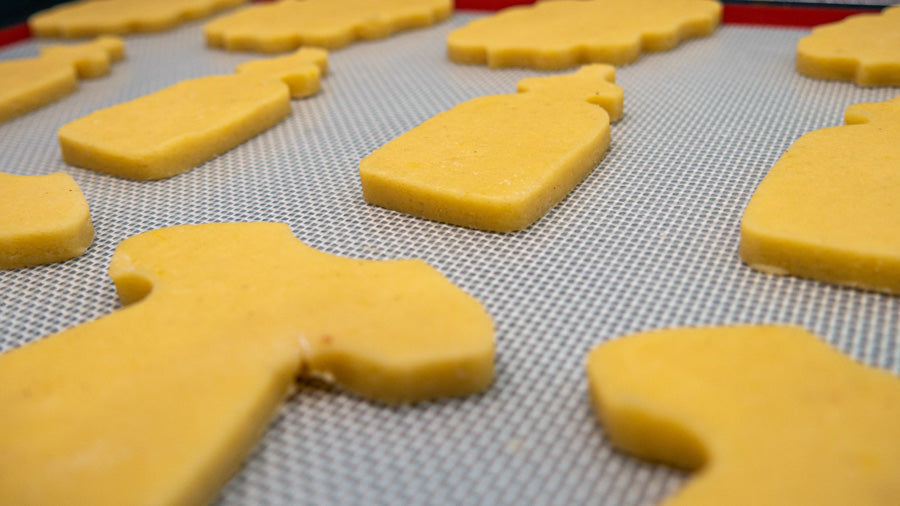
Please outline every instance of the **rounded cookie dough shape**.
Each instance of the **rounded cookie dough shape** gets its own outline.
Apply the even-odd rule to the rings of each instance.
[[[644,51],[661,51],[671,49],[685,39],[706,35],[715,29],[721,18],[721,3],[711,0],[560,0],[539,2],[535,5],[511,7],[489,17],[478,19],[450,33],[447,38],[449,59],[460,63],[485,64],[491,67],[517,66],[548,70],[566,68],[585,63],[607,63],[619,65],[636,61]]]
[[[28,23],[30,30],[39,37],[86,37],[104,34],[123,34],[135,32],[149,32],[166,30],[186,21],[206,16],[215,12],[241,4],[248,0],[79,0],[54,7],[37,13],[29,18]]]
[[[25,176],[0,173],[0,269],[12,269],[56,262],[76,257],[82,254],[92,243],[94,235],[87,201],[74,180],[66,173],[58,172],[49,175]]]
[[[120,60],[124,57],[124,43],[116,37],[100,37],[91,42],[77,45],[62,46],[58,45],[42,47],[37,58],[11,60],[0,62],[0,122],[6,121],[54,101],[73,92],[78,86],[78,78],[88,78],[97,77],[108,73],[112,62]]]
[[[204,30],[208,45],[236,51],[281,52],[308,45],[332,49],[341,48],[355,41],[386,37],[398,31],[431,25],[450,16],[453,9],[453,0],[282,0],[275,2],[255,5],[216,19],[206,24]]]
[[[369,203],[413,215],[465,227],[501,232],[519,230],[531,225],[561,200],[599,164],[610,142],[610,122],[622,117],[623,90],[614,84],[615,70],[612,66],[595,64],[566,75],[524,79],[518,83],[519,93],[479,97],[437,115],[379,148],[360,162],[359,168],[364,198]]]
[[[241,64],[233,75],[212,76],[188,80],[134,100],[94,112],[61,127],[58,133],[63,159],[69,164],[129,179],[152,180],[170,177],[184,172],[229,150],[280,122],[291,113],[290,98],[306,97],[319,91],[321,75],[327,71],[327,54],[323,49],[303,48],[291,55]]]
[[[472,394],[488,387],[493,378],[493,321],[480,303],[421,260],[377,261],[337,257],[304,245],[281,223],[222,223],[178,226],[146,232],[122,241],[113,255],[109,270],[125,309],[0,355],[0,504],[207,504],[241,463],[298,377],[317,376],[367,398],[393,403]]]
[[[900,97],[883,102],[852,105],[845,110],[845,125],[817,130],[803,135],[781,157],[758,187],[748,204],[741,222],[740,241],[740,258],[753,268],[772,274],[785,274],[900,295],[900,172],[897,168],[900,155]]]
[[[633,335],[597,346],[587,357],[587,372],[592,401],[605,432],[615,445],[640,458],[698,471],[685,487],[663,503],[668,506],[745,506],[844,505],[892,506],[900,503],[900,377],[854,362],[801,328],[778,326],[738,326],[732,327],[667,329]]]
[[[900,86],[900,6],[885,8],[880,14],[858,14],[837,22],[814,28],[811,34],[801,39],[797,45],[796,68],[799,73],[818,79],[852,81],[861,86]]]

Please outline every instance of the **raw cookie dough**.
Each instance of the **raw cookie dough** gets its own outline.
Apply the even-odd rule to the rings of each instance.
[[[79,256],[91,245],[94,235],[87,201],[74,180],[66,173],[58,172],[47,175],[27,176],[0,173],[0,269],[10,269],[56,262]]]
[[[900,496],[900,377],[856,363],[800,328],[785,326],[739,326],[735,327],[667,329],[630,336],[598,346],[588,356],[587,373],[594,406],[605,431],[614,444],[638,457],[699,471],[683,489],[664,502],[667,506],[798,506],[897,506]]]
[[[320,77],[327,69],[327,53],[322,49],[304,48],[289,56],[246,63],[238,67],[235,75],[210,76],[181,82],[158,92],[93,113],[65,125],[58,131],[63,158],[69,164],[125,178],[143,180],[161,179],[182,173],[227,151],[278,123],[291,112],[290,97],[304,97],[318,92]]]
[[[518,83],[519,94],[496,95],[476,98],[437,115],[391,141],[360,161],[360,175],[365,200],[371,204],[434,220],[472,228],[495,231],[511,231],[525,228],[537,220],[562,199],[596,167],[604,155],[610,140],[609,122],[622,116],[623,90],[614,84],[615,68],[595,63],[570,74],[524,79]]]
[[[124,45],[121,40],[115,37],[100,37],[91,42],[68,46],[47,46],[40,49],[40,55],[36,58],[0,61],[0,122],[6,121],[47,104],[73,92],[78,86],[78,78],[88,78],[104,75],[109,72],[111,62],[124,58]]]
[[[360,39],[382,38],[401,30],[431,25],[450,16],[453,8],[451,0],[282,0],[277,2],[254,5],[207,23],[204,28],[208,45],[233,50],[246,50],[264,52],[283,52],[305,45],[333,48],[340,48]]]
[[[854,81],[861,86],[900,86],[900,6],[886,8],[879,14],[861,14],[849,17],[841,21],[813,28],[812,34],[798,41],[796,67],[798,72],[807,76],[820,79]]]
[[[81,0],[63,4],[38,13],[29,18],[28,23],[32,33],[41,37],[87,37],[102,34],[122,34],[134,32],[149,32],[166,30],[187,21],[206,16],[212,13],[243,3],[248,0]]]
[[[479,303],[421,260],[376,261],[341,258],[312,249],[294,238],[286,225],[275,223],[230,223],[180,226],[142,233],[119,244],[109,268],[125,309],[0,355],[0,504],[131,505],[207,504],[252,447],[299,375],[322,377],[364,397],[392,403],[470,394],[488,387],[493,375],[493,332],[491,319]]]
[[[637,60],[643,51],[662,51],[671,49],[685,39],[709,34],[715,29],[721,19],[721,4],[712,0],[614,0],[564,1],[542,1],[534,5],[511,7],[489,17],[478,19],[450,33],[447,38],[449,59],[460,63],[485,64],[491,67],[519,66],[540,69],[560,69],[593,62],[624,64]]]
[[[805,134],[792,145],[772,168],[749,201],[741,223],[740,258],[754,268],[771,274],[792,275],[883,292],[900,294],[900,173],[898,166],[900,152],[900,96],[884,102],[852,105],[845,110],[845,126],[825,128]]]

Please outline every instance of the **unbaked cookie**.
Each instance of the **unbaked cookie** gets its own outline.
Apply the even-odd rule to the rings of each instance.
[[[900,171],[898,165],[900,152],[900,97],[883,102],[852,105],[845,110],[845,126],[825,128],[805,134],[790,147],[772,168],[752,197],[742,219],[740,237],[740,258],[754,268],[771,274],[792,275],[900,295]]]
[[[58,131],[63,158],[69,164],[129,179],[150,180],[165,178],[179,174],[223,153],[278,123],[291,112],[290,97],[304,97],[318,92],[320,78],[327,68],[327,53],[322,49],[304,48],[289,56],[246,63],[238,67],[234,75],[212,76],[184,81],[155,93],[93,113],[65,125]]]
[[[802,38],[797,45],[796,69],[803,75],[820,79],[854,81],[861,86],[900,86],[900,6],[886,8],[879,14],[861,14],[849,17],[841,21],[814,28],[809,36]]]
[[[58,172],[49,175],[29,176],[0,173],[0,269],[10,269],[56,262],[76,257],[82,254],[92,243],[94,235],[87,201],[75,181],[66,173]]]
[[[450,33],[447,38],[448,54],[451,60],[462,63],[486,64],[491,67],[519,66],[540,69],[560,69],[593,62],[623,64],[635,61],[644,51],[661,51],[671,49],[685,39],[709,34],[715,29],[721,19],[721,4],[712,0],[593,0],[587,1],[561,0],[539,2],[535,5],[511,7],[489,17],[478,19]]]
[[[146,32],[166,30],[186,21],[206,16],[212,13],[246,2],[248,0],[80,0],[63,4],[38,13],[29,18],[28,23],[32,33],[41,37],[87,37],[102,34],[122,34],[134,32]]]
[[[560,201],[598,165],[610,142],[610,122],[622,116],[623,90],[614,84],[615,70],[610,65],[594,64],[565,75],[524,79],[518,83],[518,94],[478,97],[437,115],[379,148],[359,163],[364,199],[371,204],[434,220],[472,228],[495,231],[513,231],[529,226]]]
[[[611,443],[638,457],[699,471],[682,490],[663,503],[668,506],[803,506],[897,506],[900,496],[900,377],[856,363],[800,328],[775,326],[739,326],[735,327],[670,329],[641,333],[597,346],[587,359],[588,381],[595,410]]]
[[[42,47],[37,58],[10,60],[0,62],[0,122],[6,121],[52,102],[73,92],[78,86],[78,78],[86,78],[97,77],[108,73],[112,62],[120,60],[124,57],[124,43],[118,38],[105,36],[88,43],[65,46],[58,45]]]
[[[487,387],[493,376],[493,332],[491,319],[479,303],[421,260],[375,261],[336,257],[308,247],[295,239],[286,225],[274,223],[228,223],[180,226],[143,233],[123,241],[113,255],[109,271],[126,309],[0,355],[0,504],[92,505],[207,504],[256,442],[298,376],[321,378],[367,398],[393,403],[471,394]]]
[[[283,52],[307,45],[334,49],[345,46],[356,40],[386,37],[397,31],[431,25],[450,16],[453,8],[452,0],[283,0],[276,2],[255,5],[217,19],[207,24],[204,29],[208,45],[232,50],[246,50],[264,52]]]

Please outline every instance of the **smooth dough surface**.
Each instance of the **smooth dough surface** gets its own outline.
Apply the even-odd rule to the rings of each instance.
[[[42,37],[86,37],[103,34],[122,34],[134,32],[149,32],[166,30],[187,21],[206,16],[215,12],[241,4],[248,0],[80,0],[66,3],[38,13],[29,18],[28,24],[33,34]]]
[[[448,55],[451,60],[462,63],[485,64],[491,67],[529,67],[539,69],[560,69],[593,62],[624,64],[637,60],[643,51],[661,51],[671,49],[685,39],[709,34],[717,27],[721,17],[721,4],[712,0],[561,0],[539,2],[535,5],[510,7],[492,16],[479,19],[451,32],[447,37]]]
[[[86,78],[97,77],[108,73],[112,62],[120,60],[124,57],[124,43],[116,37],[105,36],[88,43],[66,46],[48,46],[40,48],[39,56],[34,58],[0,61],[0,122],[9,120],[54,101],[73,92],[78,86],[78,78]]]
[[[623,90],[614,84],[615,69],[608,65],[594,64],[570,74],[524,79],[518,83],[519,93],[475,98],[437,115],[391,141],[360,161],[360,175],[365,200],[371,204],[434,220],[472,228],[495,231],[513,231],[529,226],[560,201],[597,166],[604,155],[610,140],[610,119],[617,120],[622,116]]]
[[[487,387],[493,376],[493,331],[491,319],[479,303],[421,260],[375,261],[337,257],[312,249],[294,238],[286,225],[275,223],[228,223],[178,226],[139,234],[120,243],[113,256],[109,270],[125,309],[0,355],[0,505],[170,505],[207,504],[252,447],[299,376],[317,376],[368,398],[392,403],[471,394]]]
[[[0,173],[0,269],[10,269],[56,262],[76,257],[82,254],[92,243],[94,235],[87,201],[75,181],[66,173],[58,172],[47,175],[27,176]]]
[[[886,8],[879,14],[861,14],[849,17],[844,20],[814,28],[811,34],[798,41],[796,65],[798,72],[807,76],[820,79],[853,81],[862,86],[900,86],[900,6]]]
[[[64,125],[58,132],[64,160],[69,164],[129,179],[152,180],[177,175],[221,154],[278,123],[291,112],[290,97],[306,97],[319,91],[320,76],[327,70],[327,53],[322,49],[304,48],[289,56],[246,63],[238,67],[235,75],[213,76],[184,81],[155,93],[93,113]]]
[[[774,274],[785,274],[900,295],[900,169],[900,96],[884,102],[852,105],[845,110],[845,126],[824,128],[805,134],[790,147],[772,168],[751,198],[741,222],[740,258],[755,269]]]
[[[218,18],[206,24],[204,30],[208,45],[232,50],[246,50],[264,52],[283,52],[307,45],[334,49],[348,45],[356,40],[386,37],[397,31],[431,25],[450,16],[453,9],[452,0],[282,0],[247,7],[235,13]]]
[[[738,326],[734,327],[666,329],[638,334],[596,346],[587,359],[587,373],[594,407],[606,434],[616,446],[639,457],[698,471],[686,486],[663,503],[668,506],[810,506],[894,506],[900,503],[900,377],[856,363],[801,328],[782,326]]]

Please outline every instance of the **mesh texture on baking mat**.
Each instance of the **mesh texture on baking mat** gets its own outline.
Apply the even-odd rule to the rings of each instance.
[[[475,17],[470,12],[438,25],[334,51],[321,94],[294,102],[292,117],[233,150],[183,175],[157,182],[131,182],[64,165],[55,131],[70,120],[192,77],[232,72],[235,66],[258,56],[205,48],[199,22],[162,34],[127,37],[128,56],[106,77],[83,81],[76,94],[0,126],[0,171],[37,175],[63,169],[75,178],[89,201],[98,237],[84,256],[62,263],[0,273],[0,349],[8,349],[112,312],[119,306],[106,269],[116,243],[139,232],[176,224],[230,221],[280,221],[288,223],[298,238],[329,253],[375,259],[422,257],[485,304],[495,321],[497,345],[496,383],[480,396],[388,408],[316,383],[306,382],[285,404],[251,457],[221,493],[219,504],[646,504],[653,504],[684,482],[683,473],[645,464],[614,451],[595,422],[588,402],[583,362],[590,347],[629,333],[668,326],[773,322],[801,324],[860,361],[900,373],[900,298],[791,278],[767,276],[742,265],[737,256],[739,218],[752,192],[781,153],[804,132],[841,123],[846,105],[888,99],[900,93],[897,88],[861,88],[851,84],[808,79],[793,72],[794,46],[807,31],[724,26],[708,38],[690,41],[669,52],[649,55],[618,70],[618,83],[625,89],[626,117],[612,128],[612,147],[598,168],[558,206],[531,228],[513,235],[481,232],[423,220],[364,204],[357,169],[360,158],[436,113],[479,95],[514,92],[517,81],[541,72],[456,65],[445,59],[445,35]],[[38,42],[31,41],[0,51],[1,59],[34,56]]]

